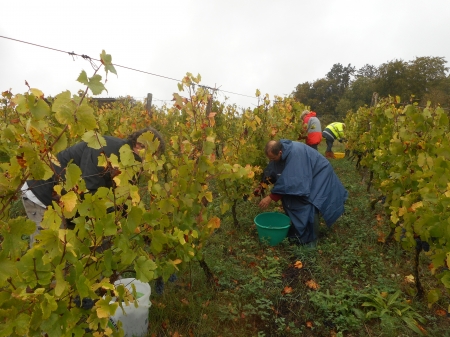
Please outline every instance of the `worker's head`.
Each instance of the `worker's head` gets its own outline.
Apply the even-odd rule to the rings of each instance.
[[[132,148],[135,153],[139,155],[140,150],[145,149],[145,145],[139,142],[138,143],[138,138],[143,134],[147,132],[149,132],[153,134],[154,138],[152,139],[157,140],[158,140],[159,143],[158,148],[155,153],[158,156],[165,152],[165,143],[163,137],[160,132],[155,129],[151,127],[147,127],[147,128],[139,130],[131,134],[127,137],[128,142]]]
[[[310,113],[310,111],[309,110],[305,110],[301,113],[300,118],[301,119],[303,119],[306,115]]]
[[[278,161],[281,159],[282,155],[282,145],[280,141],[270,140],[266,145],[265,149],[265,153],[269,160],[272,161]]]

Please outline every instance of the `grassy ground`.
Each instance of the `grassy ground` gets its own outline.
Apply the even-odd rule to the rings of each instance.
[[[450,336],[450,320],[446,315],[450,297],[445,297],[429,309],[425,299],[416,298],[415,284],[409,282],[408,276],[413,274],[414,251],[403,251],[396,241],[384,243],[390,228],[380,202],[372,210],[369,203],[378,196],[375,192],[367,192],[367,178],[365,174],[355,169],[355,163],[345,159],[331,160],[335,170],[349,193],[345,214],[329,229],[321,223],[319,246],[314,250],[303,248],[285,241],[274,247],[259,242],[253,219],[259,212],[256,200],[242,201],[239,205],[240,228],[235,228],[230,214],[223,215],[221,227],[210,240],[205,250],[205,261],[216,278],[216,285],[207,284],[205,274],[198,263],[192,263],[189,269],[179,274],[177,281],[167,283],[162,295],[156,294],[152,283],[149,336],[355,336],[419,336],[422,328],[428,336]],[[429,274],[427,257],[421,253],[420,277],[426,291],[439,285],[435,278]],[[334,151],[344,152],[342,145],[337,144]],[[282,211],[279,204],[273,208]],[[419,328],[413,320],[419,323]]]

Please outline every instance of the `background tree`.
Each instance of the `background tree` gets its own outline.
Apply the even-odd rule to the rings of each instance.
[[[371,104],[373,93],[377,92],[380,97],[400,97],[401,103],[409,103],[411,99],[423,106],[429,101],[446,108],[450,105],[450,82],[448,71],[447,62],[444,57],[417,57],[413,60],[408,62],[398,59],[384,63],[377,67],[373,65],[366,64],[357,70],[349,64],[345,66],[339,63],[333,65],[329,72],[324,77],[311,82],[305,82],[297,85],[291,96],[308,107],[328,119],[324,122],[343,119],[348,111],[357,111],[359,107]]]
[[[446,72],[450,69],[444,65],[447,63],[443,57],[416,57],[416,59],[408,63],[408,81],[410,94],[414,95],[420,103],[422,105],[426,105],[426,101],[430,99],[430,92],[436,92],[443,89],[443,85],[447,79]]]

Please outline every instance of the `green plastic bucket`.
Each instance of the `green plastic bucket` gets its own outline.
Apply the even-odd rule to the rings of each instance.
[[[260,241],[264,242],[268,242],[270,246],[275,246],[286,238],[290,225],[290,218],[284,214],[276,212],[266,212],[258,215],[253,219],[257,227],[258,234]]]

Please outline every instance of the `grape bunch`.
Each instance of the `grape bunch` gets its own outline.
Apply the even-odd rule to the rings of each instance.
[[[422,251],[428,252],[430,250],[430,246],[428,242],[424,241],[423,241],[419,238],[417,238],[415,239],[416,243],[416,247],[415,247],[418,252]]]
[[[162,295],[164,291],[164,282],[162,278],[163,277],[160,277],[156,279],[155,284],[155,291],[158,295]]]
[[[80,302],[80,298],[81,297],[77,296],[73,299],[73,301],[77,307],[87,310],[89,310],[93,308],[95,301],[90,298],[83,298]]]
[[[174,282],[178,279],[175,273],[171,275],[168,280],[170,282]]]

